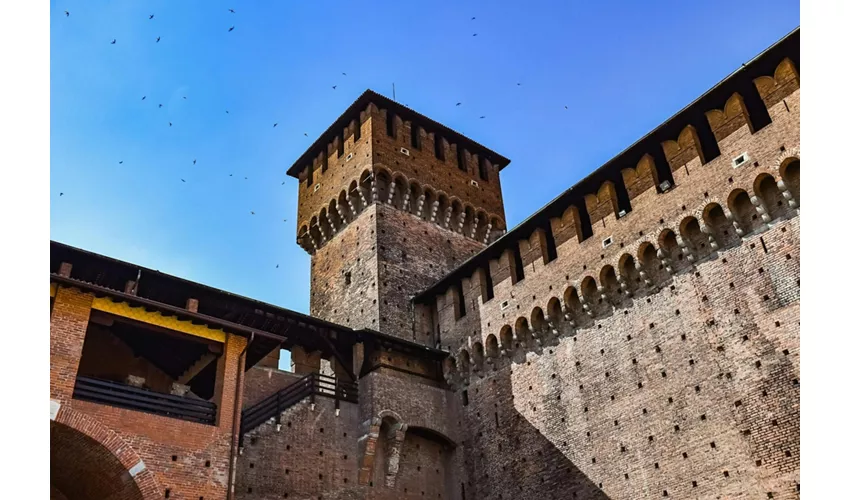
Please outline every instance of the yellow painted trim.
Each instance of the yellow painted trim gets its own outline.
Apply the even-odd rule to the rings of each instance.
[[[50,283],[50,295],[51,297],[55,297],[57,288],[57,284],[55,283]]]
[[[153,325],[223,343],[226,339],[226,334],[220,329],[213,329],[203,325],[197,325],[189,321],[178,320],[175,316],[163,316],[159,311],[146,311],[141,307],[132,307],[126,302],[115,302],[106,297],[93,299],[92,309],[101,311]]]

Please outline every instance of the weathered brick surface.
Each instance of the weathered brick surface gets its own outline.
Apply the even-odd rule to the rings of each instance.
[[[273,368],[256,366],[248,370],[245,374],[244,378],[243,401],[243,408],[247,408],[258,402],[266,397],[279,391],[300,378],[300,376],[293,373]]]
[[[448,366],[459,369],[457,381],[469,394],[464,430],[466,439],[479,439],[469,465],[475,490],[481,498],[570,498],[535,490],[537,480],[584,498],[602,494],[611,498],[732,498],[798,498],[799,481],[799,217],[767,176],[784,181],[799,205],[799,181],[782,169],[799,155],[799,89],[786,85],[787,92],[768,109],[773,123],[752,134],[746,120],[713,121],[721,155],[703,166],[697,153],[674,172],[675,188],[661,195],[653,189],[630,189],[632,211],[618,219],[612,209],[604,215],[588,206],[594,233],[580,242],[574,237],[558,244],[558,258],[545,264],[533,242],[522,244],[525,280],[513,284],[510,255],[490,262],[496,296],[485,303],[479,294],[464,294],[471,317],[455,321],[456,294],[450,291],[416,307],[422,317],[437,313],[443,341],[457,356]],[[501,440],[518,443],[537,432],[574,466],[573,475],[534,473],[507,481],[479,470],[510,468],[516,457],[497,451]],[[535,430],[520,435],[495,424],[495,407],[513,410]],[[765,210],[736,206],[733,195],[740,188]],[[549,462],[542,456],[525,458],[524,470],[541,471]],[[746,151],[750,160],[735,169],[731,160]],[[715,249],[702,227],[713,224]],[[723,214],[724,210],[738,222],[743,238]],[[721,218],[712,218],[711,203],[719,204]],[[655,255],[658,248],[666,249],[664,264]],[[631,173],[625,173],[627,185],[637,186]],[[568,316],[551,307],[555,298]],[[609,236],[614,242],[605,249],[600,242]],[[633,262],[644,264],[641,277]],[[646,170],[646,157],[636,171]]]

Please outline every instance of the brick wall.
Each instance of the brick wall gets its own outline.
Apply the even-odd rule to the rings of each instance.
[[[246,345],[246,338],[229,335],[217,368],[216,399],[218,406],[218,425],[205,425],[142,412],[71,399],[91,308],[92,296],[75,289],[59,287],[51,316],[51,398],[62,402],[61,412],[71,412],[91,420],[114,434],[114,439],[137,454],[160,488],[157,494],[162,495],[168,490],[169,499],[214,500],[225,499],[238,363],[238,357]],[[57,445],[50,455],[58,467],[67,467]],[[84,434],[77,433],[75,439],[86,439]],[[60,430],[65,433],[63,424],[54,423]],[[123,464],[125,470],[134,464]]]
[[[653,187],[652,157],[644,156],[634,170],[623,173],[632,210],[625,216],[599,208],[604,192],[585,198],[594,234],[556,239],[558,258],[546,263],[532,242],[520,242],[525,278],[516,283],[509,251],[489,263],[496,296],[484,303],[480,293],[465,293],[465,300],[477,302],[470,318],[455,321],[456,293],[451,290],[416,308],[421,316],[437,315],[443,340],[456,355],[446,365],[470,404],[464,407],[464,439],[470,443],[466,460],[478,498],[577,498],[718,497],[799,498],[799,216],[799,179],[782,169],[796,159],[799,167],[799,86],[787,83],[771,93],[770,124],[754,132],[737,96],[709,120],[721,154],[705,164],[691,134],[684,130],[677,146],[665,145],[666,160],[674,167],[675,188],[661,195]],[[746,152],[749,160],[733,167],[733,159]],[[790,198],[775,184],[784,181]],[[553,467],[570,473],[550,473]]]

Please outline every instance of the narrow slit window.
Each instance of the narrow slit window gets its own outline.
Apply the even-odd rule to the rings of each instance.
[[[411,143],[412,147],[417,149],[421,149],[420,140],[420,127],[416,124],[411,125]]]
[[[479,176],[482,180],[487,181],[489,180],[489,173],[486,165],[487,163],[483,156],[479,156],[478,167],[479,172]]]
[[[388,110],[386,116],[387,136],[395,138],[395,119],[394,121],[395,116],[393,112]]]
[[[490,300],[494,297],[494,287],[492,277],[489,266],[488,264],[484,269],[485,279],[485,293],[483,298],[483,302],[486,302]]]
[[[457,298],[458,304],[456,320],[462,318],[466,315],[466,308],[465,299],[463,291],[463,286],[461,282],[457,286]]]
[[[434,146],[435,154],[436,158],[442,161],[445,161],[445,152],[443,148],[443,141],[441,136],[435,133],[434,138],[435,143]]]
[[[557,259],[557,246],[556,246],[551,224],[547,224],[544,230],[544,234],[546,247],[546,252],[544,255],[544,265],[556,259]]]
[[[515,270],[514,275],[514,284],[518,283],[524,279],[524,272],[522,260],[518,244],[515,244],[512,252],[514,261],[514,266]]]
[[[458,168],[463,171],[467,171],[466,161],[464,151],[462,147],[458,146],[457,149],[457,158]]]

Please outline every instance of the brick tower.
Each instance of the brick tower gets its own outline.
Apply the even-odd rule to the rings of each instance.
[[[298,242],[311,256],[311,315],[354,328],[368,328],[431,346],[439,345],[439,332],[426,327],[414,328],[414,317],[410,300],[416,292],[423,290],[505,232],[505,218],[498,173],[510,160],[452,130],[380,94],[367,90],[334,122],[286,172],[299,180]]]

